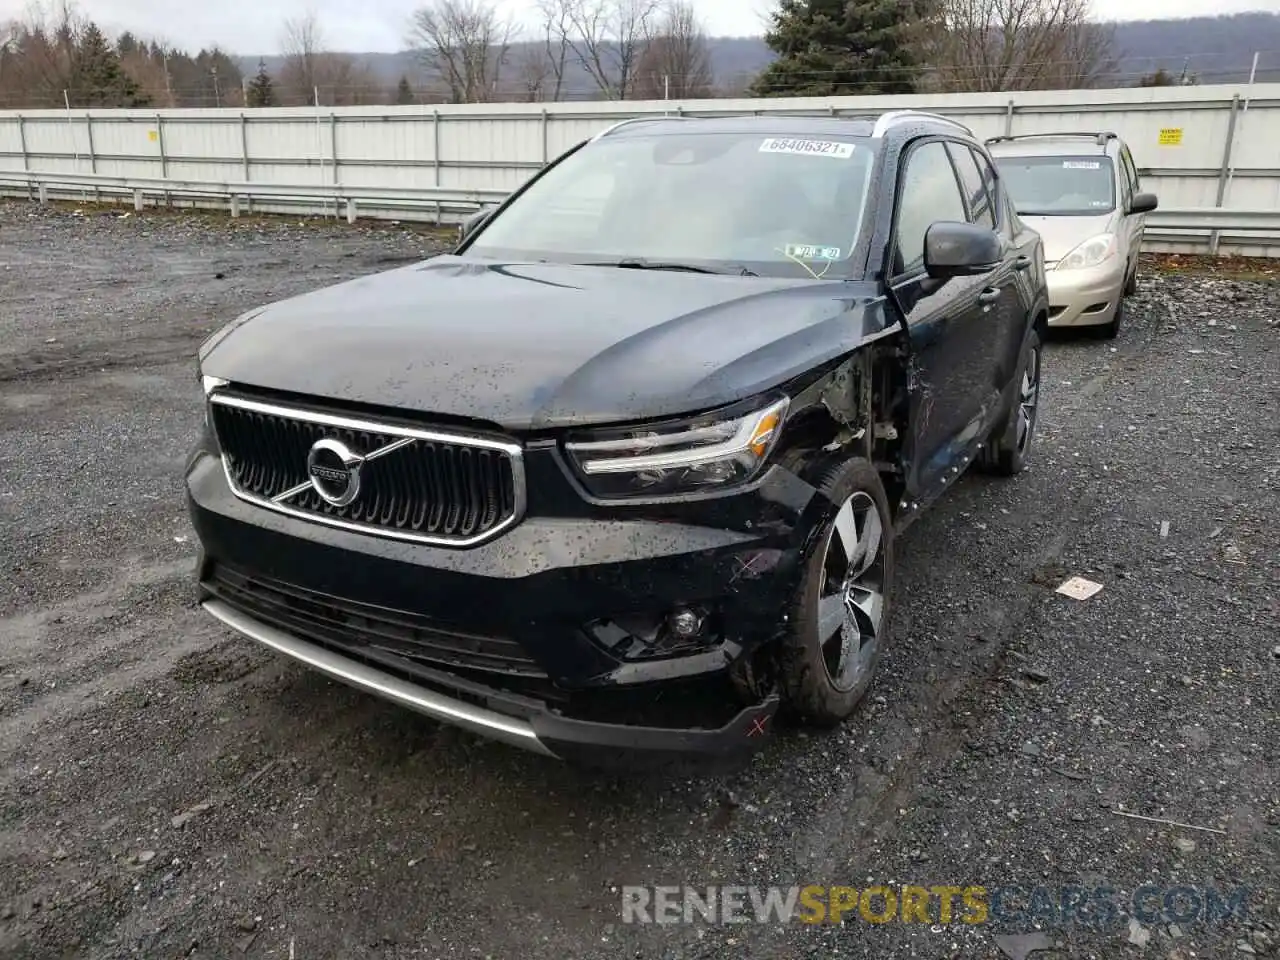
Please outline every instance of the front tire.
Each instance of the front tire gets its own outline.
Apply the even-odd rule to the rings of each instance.
[[[855,459],[828,468],[817,485],[831,506],[804,562],[801,586],[790,612],[791,631],[783,645],[780,671],[785,704],[800,720],[823,728],[838,725],[852,714],[870,688],[887,633],[894,568],[892,518],[879,472],[867,460]]]
[[[1032,329],[1024,346],[1017,377],[1017,388],[1010,408],[1002,424],[989,440],[981,459],[982,466],[998,475],[1011,476],[1021,473],[1028,464],[1038,418],[1041,377],[1042,344],[1038,330]]]
[[[1097,334],[1100,338],[1109,340],[1117,337],[1124,320],[1125,300],[1120,298],[1117,303],[1112,319],[1108,322],[1096,328]]]

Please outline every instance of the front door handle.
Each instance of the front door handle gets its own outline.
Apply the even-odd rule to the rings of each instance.
[[[1032,264],[1032,259],[1027,256],[1023,255],[1017,257],[1014,261],[1013,265],[1015,270],[1022,271],[1028,269]]]
[[[1000,290],[993,288],[988,288],[978,295],[978,303],[985,305],[989,305],[996,302],[1000,297],[1001,293]]]

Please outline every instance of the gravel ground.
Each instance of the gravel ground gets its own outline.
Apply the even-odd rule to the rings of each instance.
[[[600,778],[441,727],[295,668],[222,630],[192,604],[192,544],[179,477],[201,413],[192,357],[205,334],[251,305],[425,255],[441,242],[427,230],[153,214],[133,217],[0,203],[0,855],[0,957],[590,958],[1013,957],[1156,957],[1170,960],[1276,955],[1280,932],[1280,630],[1280,292],[1263,267],[1211,274],[1194,258],[1148,265],[1118,341],[1057,337],[1048,349],[1042,432],[1032,471],[1011,482],[970,475],[903,536],[896,631],[866,709],[831,736],[784,730],[746,771],[719,779]],[[1143,883],[1248,888],[1247,917],[1222,923],[1048,924],[1041,940],[1028,920],[983,925],[849,922],[842,925],[622,925],[621,884],[1110,885],[1123,897]],[[1053,589],[1076,573],[1105,585],[1091,600],[1071,601]]]

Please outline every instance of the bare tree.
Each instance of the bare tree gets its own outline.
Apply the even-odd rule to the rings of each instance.
[[[172,86],[163,57],[154,59],[146,48],[140,47],[121,54],[122,67],[138,84],[140,88],[154,105],[173,108],[177,103],[172,91]]]
[[[1092,86],[1114,68],[1111,28],[1090,20],[1089,0],[938,0],[938,15],[922,38],[926,60],[936,71],[929,86],[942,92],[1020,90],[1062,88],[1072,89]]]
[[[315,90],[319,85],[318,69],[320,56],[323,52],[323,36],[315,11],[309,10],[299,18],[287,19],[284,24],[281,45],[284,61],[280,77],[280,86],[286,102],[314,105]]]
[[[633,93],[637,99],[690,99],[710,97],[714,88],[710,52],[706,35],[690,0],[667,0],[660,12],[649,40],[640,58]]]
[[[328,106],[369,105],[387,102],[386,92],[374,71],[369,64],[350,55],[331,52],[323,52],[317,56],[315,67],[316,88],[319,94],[321,104]]]
[[[79,12],[73,0],[32,0],[22,18],[11,21],[0,30],[0,41],[4,41],[0,56],[0,72],[3,85],[0,89],[0,108],[9,105],[44,107],[62,107],[64,92],[74,86],[81,69],[81,46],[92,22]]]
[[[565,78],[571,50],[570,41],[572,26],[570,15],[572,0],[538,0],[538,9],[541,15],[540,55],[530,54],[530,59],[538,66],[527,69],[526,73],[535,73],[540,76],[540,98],[559,102],[564,92]]]
[[[563,4],[567,26],[566,42],[576,58],[591,77],[602,94],[611,99],[628,99],[632,94],[638,65],[650,38],[654,19],[660,5],[660,0],[559,0]]]
[[[418,53],[430,76],[446,87],[452,102],[475,102],[493,99],[504,67],[508,66],[511,46],[517,32],[515,21],[502,15],[493,0],[431,0],[428,4],[416,10],[412,16],[411,45]]]
[[[378,103],[385,99],[385,92],[368,65],[352,56],[327,49],[323,29],[314,11],[309,11],[298,18],[285,20],[281,44],[284,61],[279,73],[277,86],[282,105],[356,105]]]
[[[4,82],[7,72],[11,65],[17,65],[20,55],[17,42],[20,32],[20,25],[15,19],[5,22],[0,22],[0,94],[4,89]],[[0,102],[0,108],[4,104]]]
[[[520,49],[516,57],[515,68],[516,83],[522,99],[532,102],[540,102],[552,98],[548,90],[553,84],[553,66],[541,44],[530,44]]]

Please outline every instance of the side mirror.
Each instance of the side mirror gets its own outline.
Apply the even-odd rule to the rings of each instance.
[[[994,270],[1005,257],[1004,242],[1000,235],[988,228],[968,223],[940,221],[931,225],[926,232],[924,258],[927,273],[932,278],[942,280],[959,277],[980,275]]]
[[[495,208],[483,208],[468,216],[460,225],[458,229],[458,239],[459,243],[463,242],[481,226],[488,218]]]
[[[1156,195],[1151,193],[1139,193],[1134,195],[1131,199],[1128,212],[1131,214],[1138,214],[1147,213],[1156,210],[1158,206],[1158,199]]]

